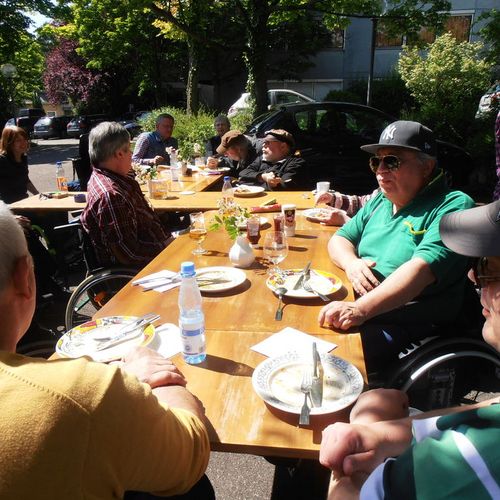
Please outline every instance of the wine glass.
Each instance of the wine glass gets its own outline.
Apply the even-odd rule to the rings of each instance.
[[[207,233],[203,212],[197,212],[189,214],[190,220],[190,228],[189,235],[191,239],[195,240],[197,244],[197,248],[192,251],[193,254],[198,255],[204,254],[208,251],[202,248],[202,244],[206,237]]]
[[[288,243],[284,231],[270,231],[265,234],[263,246],[263,253],[265,258],[270,261],[273,265],[269,270],[269,274],[280,274],[280,270],[278,264],[284,260],[288,253]]]

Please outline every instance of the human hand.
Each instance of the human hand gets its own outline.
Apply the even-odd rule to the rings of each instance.
[[[315,205],[320,204],[318,203],[323,203],[327,204],[331,202],[333,198],[333,193],[327,192],[317,192],[314,199],[315,201]]]
[[[350,423],[367,424],[380,421],[389,420],[393,420],[408,417],[409,400],[407,394],[399,390],[393,389],[374,389],[361,394],[350,413]]]
[[[275,187],[281,183],[281,177],[276,177],[274,173],[272,172],[269,172],[261,174],[262,180],[266,182],[270,187]]]
[[[15,215],[16,220],[22,228],[25,233],[31,229],[31,220],[23,216],[17,215]]]
[[[341,226],[347,222],[351,219],[345,211],[335,208],[331,208],[329,207],[324,209],[325,211],[328,210],[328,216],[322,217],[318,217],[318,219],[322,225],[333,226]]]
[[[218,164],[218,159],[210,156],[210,157],[207,158],[207,167],[213,169],[217,168]]]
[[[359,325],[365,322],[367,318],[365,313],[360,309],[357,302],[351,302],[333,301],[322,308],[319,314],[318,319],[320,326],[325,326],[332,327],[343,330],[347,330],[353,326]]]
[[[165,162],[165,158],[162,156],[157,155],[157,156],[154,157],[153,161],[155,165],[157,165]]]
[[[364,295],[380,284],[380,283],[372,272],[370,268],[375,267],[376,263],[373,261],[366,259],[355,258],[345,267],[345,272],[352,285],[354,290],[360,295]]]
[[[136,347],[128,352],[123,359],[120,366],[123,370],[137,377],[140,381],[149,384],[152,389],[163,386],[170,385],[177,385],[186,386],[186,380],[182,374],[173,363],[173,362],[154,351],[144,347]]]

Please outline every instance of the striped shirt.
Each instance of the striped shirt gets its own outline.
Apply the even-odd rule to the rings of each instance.
[[[362,487],[360,499],[364,500],[391,499],[420,500],[433,499],[470,499],[479,500],[500,498],[500,404],[423,420],[413,420],[413,428],[414,440],[410,448],[396,459],[389,459],[375,469]]]
[[[363,206],[381,190],[378,188],[369,194],[360,196],[356,195],[349,195],[343,194],[339,192],[334,192],[332,200],[327,204],[335,208],[345,211],[349,217],[353,217],[360,209]]]
[[[171,235],[163,226],[159,218],[149,205],[141,191],[139,184],[133,178],[120,175],[100,167],[94,167],[88,186],[87,204],[81,218],[82,224],[85,230],[89,235],[93,245],[96,256],[102,265],[111,265],[118,262],[109,245],[115,245],[130,261],[133,265],[143,266],[150,261],[167,246]]]
[[[176,149],[178,148],[178,142],[176,138],[171,137],[167,139],[164,139],[156,132],[149,132],[143,133],[138,137],[132,157],[132,162],[144,165],[153,165],[155,156],[162,156],[165,160],[165,164],[170,165],[170,159],[169,155],[166,151],[166,147],[172,147]]]

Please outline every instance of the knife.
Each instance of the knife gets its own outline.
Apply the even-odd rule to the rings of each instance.
[[[309,271],[311,265],[311,261],[309,261],[305,267],[301,272],[299,277],[296,283],[293,288],[293,290],[296,290],[300,288],[305,278],[305,277]]]
[[[318,354],[316,342],[313,342],[312,348],[313,362],[313,380],[310,394],[312,403],[314,407],[321,407],[322,403],[323,393],[323,376],[324,374],[319,353]]]

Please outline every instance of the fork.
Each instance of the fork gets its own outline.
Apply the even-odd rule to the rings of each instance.
[[[303,281],[302,285],[303,289],[310,293],[314,294],[320,298],[325,302],[330,302],[330,299],[326,296],[317,291],[318,290],[313,289],[308,280],[307,281]]]
[[[310,421],[310,408],[308,405],[307,398],[310,397],[310,393],[312,386],[312,374],[309,369],[305,369],[302,380],[301,385],[301,390],[304,394],[304,402],[301,411],[299,421],[299,425],[309,425]]]

